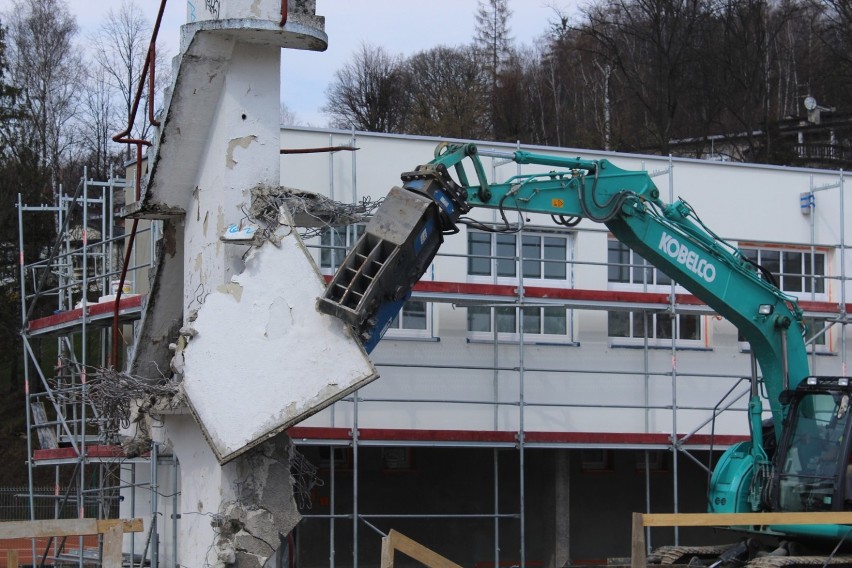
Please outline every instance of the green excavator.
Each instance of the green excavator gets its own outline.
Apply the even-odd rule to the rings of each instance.
[[[706,227],[687,201],[664,202],[647,172],[623,170],[607,160],[574,159],[526,152],[480,152],[474,144],[443,144],[439,145],[432,161],[402,175],[403,186],[393,188],[333,277],[317,307],[348,322],[369,352],[374,348],[436,254],[445,236],[459,231],[462,216],[473,208],[497,209],[506,225],[492,230],[508,230],[507,211],[549,214],[557,225],[570,227],[585,219],[604,224],[613,235],[736,326],[750,345],[754,360],[748,414],[750,438],[727,449],[716,464],[710,481],[708,511],[722,513],[838,511],[852,510],[852,473],[848,473],[852,420],[850,398],[852,391],[848,377],[810,375],[802,311],[794,298],[782,292],[774,282],[774,277]],[[769,525],[737,527],[751,533],[794,542],[824,543],[831,547],[846,540],[852,527],[844,525]],[[548,168],[544,173],[516,175],[499,184],[487,182],[480,156],[491,156]],[[771,412],[771,420],[763,421],[764,400]],[[465,164],[476,174],[471,184]],[[747,546],[742,554],[753,553],[755,547]]]

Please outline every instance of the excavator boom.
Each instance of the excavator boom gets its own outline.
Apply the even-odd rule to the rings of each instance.
[[[849,445],[847,412],[850,394],[847,379],[810,377],[802,314],[795,299],[781,291],[759,267],[707,228],[685,200],[665,204],[647,172],[623,170],[606,160],[568,158],[519,151],[481,153],[525,164],[548,167],[543,172],[517,175],[499,183],[488,183],[477,146],[470,144],[440,144],[430,162],[402,175],[403,187],[393,189],[317,303],[320,310],[341,317],[355,329],[368,351],[372,350],[436,254],[445,235],[458,232],[462,215],[474,207],[498,209],[505,224],[494,231],[512,231],[505,212],[548,213],[557,224],[572,227],[584,219],[603,224],[618,239],[734,324],[749,343],[762,377],[752,376],[749,414],[751,441],[733,446],[722,457],[711,480],[708,509],[718,512],[748,512],[764,510],[809,510],[798,496],[810,479],[786,467],[798,443],[784,426],[795,423],[813,426],[812,421],[787,419],[790,407],[806,416],[836,400],[836,407],[820,411],[837,419],[831,435]],[[832,474],[821,478],[822,509],[841,507],[845,496],[845,464],[849,449],[844,446],[833,459]],[[765,450],[762,429],[764,390],[779,447],[775,463]],[[834,537],[838,531],[825,525],[816,536]],[[465,165],[472,169],[476,179],[471,180]]]

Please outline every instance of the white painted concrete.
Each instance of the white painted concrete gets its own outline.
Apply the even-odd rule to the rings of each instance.
[[[517,430],[521,423],[520,399],[522,381],[524,398],[523,423],[526,430],[581,432],[669,433],[673,430],[710,434],[712,409],[738,380],[750,374],[749,358],[738,342],[735,328],[728,322],[704,316],[705,344],[700,350],[678,349],[674,382],[671,348],[642,349],[621,347],[608,338],[606,311],[574,310],[576,345],[519,344],[517,340],[494,343],[472,340],[466,329],[466,309],[463,304],[435,303],[432,307],[432,337],[416,339],[391,330],[371,355],[383,378],[359,391],[357,427],[434,430]],[[607,158],[620,167],[658,172],[673,166],[672,172],[653,176],[665,202],[681,196],[691,203],[708,227],[730,241],[806,246],[810,244],[810,219],[800,213],[799,195],[810,187],[838,183],[839,172],[676,159],[567,149],[523,146],[524,150],[572,157]],[[399,181],[399,174],[429,161],[440,139],[358,132],[354,143],[361,150],[351,153],[282,156],[282,184],[323,193],[345,202],[382,197]],[[613,291],[621,285],[607,283],[607,233],[602,226],[583,220],[574,239],[574,288]],[[852,221],[840,211],[837,188],[816,193],[815,245],[826,252],[829,275],[840,274],[840,226],[843,221],[848,240],[852,234]],[[467,241],[464,228],[461,234],[447,237],[434,264],[434,280],[450,282],[482,282],[481,277],[467,276]],[[281,132],[284,148],[313,147],[353,143],[351,132],[287,127]],[[814,371],[821,374],[843,373],[843,359],[852,353],[835,326],[830,333],[831,354],[817,356]],[[355,404],[342,402],[309,419],[304,425],[355,428]],[[716,419],[716,434],[748,434],[744,398]],[[838,280],[828,280],[826,294],[816,294],[815,300],[838,302],[841,298]],[[545,216],[529,215],[528,228],[554,229],[553,223]],[[498,182],[518,172],[516,164],[498,165],[495,178]],[[480,149],[515,150],[516,145],[481,142]],[[484,221],[495,219],[493,211],[473,210],[471,216]],[[547,167],[521,166],[520,172],[547,171]],[[525,369],[522,378],[517,368],[522,349]],[[491,159],[485,158],[486,173],[491,177]],[[508,284],[512,281],[492,278],[486,282]],[[648,290],[669,293],[668,285]],[[800,299],[811,300],[810,294],[802,293]]]
[[[160,556],[175,549],[178,566],[262,565],[278,546],[278,534],[287,534],[299,520],[292,497],[286,439],[274,434],[377,376],[363,350],[338,321],[318,313],[313,305],[324,284],[299,239],[282,228],[280,247],[267,244],[247,255],[247,247],[219,240],[229,224],[243,222],[254,186],[278,186],[280,178],[278,113],[280,104],[280,48],[323,50],[328,42],[312,1],[293,2],[286,26],[281,27],[281,0],[220,0],[204,3],[205,16],[182,28],[182,46],[159,135],[149,157],[150,167],[140,202],[128,208],[134,216],[165,220],[161,250],[130,370],[159,380],[171,355],[168,344],[178,345],[172,366],[194,413],[161,415],[151,436],[158,450],[172,453],[180,465],[180,519],[176,538],[151,541]],[[152,514],[157,500],[140,503],[135,515]]]
[[[191,326],[196,332],[184,352],[184,390],[217,456],[223,461],[230,459],[375,378],[377,374],[362,351],[353,348],[353,339],[341,321],[318,313],[315,308],[316,299],[324,290],[324,282],[295,234],[282,238],[280,249],[269,242],[249,253],[245,271],[209,294]],[[226,245],[244,251],[246,246]]]

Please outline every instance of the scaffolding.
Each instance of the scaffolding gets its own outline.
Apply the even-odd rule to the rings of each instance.
[[[131,282],[119,283],[126,238],[122,221],[115,216],[124,203],[127,184],[123,178],[112,174],[107,181],[94,181],[86,170],[73,194],[58,190],[55,205],[28,205],[18,198],[20,257],[20,289],[26,413],[30,520],[38,520],[37,509],[44,510],[44,503],[52,503],[53,518],[117,519],[124,477],[132,477],[137,464],[157,464],[150,456],[127,457],[120,444],[118,424],[104,416],[92,399],[90,388],[95,375],[118,364],[110,359],[113,325],[118,322],[127,338],[132,334],[132,325],[142,314],[142,295],[133,293]],[[47,547],[37,550],[33,540],[32,556],[43,561],[85,564],[99,559],[100,545],[82,537],[71,542],[51,539]],[[34,215],[53,215],[57,237],[46,258],[27,261],[24,237],[27,224]],[[133,262],[129,272],[146,274],[136,282],[146,283],[158,228],[155,223],[144,230],[151,235],[151,248],[140,262]],[[52,468],[54,490],[51,495],[38,492],[36,478],[44,479]],[[124,297],[115,305],[119,285],[123,286]],[[131,490],[151,489],[139,484]]]
[[[604,361],[594,368],[540,366],[527,358],[528,345],[521,322],[512,362],[500,361],[507,352],[494,326],[491,362],[462,366],[375,360],[380,371],[420,366],[445,373],[492,373],[495,392],[493,398],[473,400],[449,394],[431,399],[372,395],[368,386],[331,406],[331,426],[317,435],[317,429],[295,427],[289,432],[295,443],[325,462],[329,496],[327,515],[302,507],[305,520],[327,524],[329,566],[339,565],[340,524],[352,525],[347,538],[352,556],[344,565],[358,566],[364,559],[363,544],[387,533],[380,525],[398,522],[472,521],[491,525],[494,567],[511,561],[528,566],[528,454],[531,450],[628,449],[645,453],[646,512],[651,512],[651,452],[669,452],[672,457],[671,501],[678,511],[680,459],[706,471],[712,467],[696,454],[730,443],[731,437],[701,434],[723,413],[744,411],[748,388],[741,374],[683,371],[676,364],[680,349],[676,341],[671,341],[671,368],[664,370],[652,366],[647,333],[640,352],[642,367],[628,371],[608,367]],[[48,258],[21,264],[21,310],[24,344],[30,514],[34,520],[36,501],[52,501],[55,518],[74,516],[116,518],[118,499],[130,500],[129,512],[134,517],[136,499],[150,499],[150,522],[143,546],[132,540],[131,561],[158,566],[161,559],[160,532],[168,529],[176,566],[179,516],[178,463],[155,443],[150,454],[128,458],[120,446],[118,433],[107,425],[88,395],[87,377],[94,369],[118,366],[110,359],[113,337],[109,330],[117,310],[111,297],[127,239],[115,219],[118,194],[128,190],[124,180],[115,176],[102,183],[84,177],[73,196],[59,193],[56,206],[18,205],[22,256],[26,217],[37,214],[55,215],[58,238]],[[492,491],[484,512],[466,512],[453,508],[451,500],[441,512],[383,512],[371,506],[371,495],[362,495],[362,452],[378,448],[390,450],[412,448],[475,449],[489,454]],[[569,310],[636,311],[713,315],[706,306],[677,303],[674,282],[664,303],[647,297],[632,302],[570,297],[552,300],[529,293],[521,268],[516,286],[505,296],[482,297],[465,290],[450,292],[428,284],[415,291],[413,298],[434,304],[515,308],[523,319],[524,306],[560,306]],[[637,411],[670,413],[670,433],[639,436],[632,442],[606,443],[565,432],[552,435],[527,428],[526,414],[542,407],[565,412],[588,410],[604,412]],[[431,431],[401,439],[362,424],[363,409],[372,404],[458,406],[478,406],[491,409],[493,430],[452,438]],[[528,375],[547,373],[557,377],[577,373],[619,376],[644,383],[645,399],[629,405],[570,403],[536,400],[525,391]],[[826,323],[810,340],[839,325],[838,348],[843,374],[846,370],[845,236],[843,232],[843,173],[835,184],[805,187],[807,194],[837,189],[840,201],[840,242],[833,250],[839,257],[839,274],[811,278],[834,278],[839,284],[839,303],[817,302],[814,283],[805,313]],[[710,376],[731,385],[724,397],[698,405],[681,404],[677,380]],[[143,293],[159,234],[156,222],[139,230],[148,234],[148,252],[129,268],[130,281]],[[126,294],[117,311],[127,336],[132,336],[132,323],[141,316],[145,295]],[[85,564],[93,552],[80,541],[74,550],[56,544],[32,554]],[[170,529],[156,519],[162,517],[160,483],[162,467],[171,468],[174,490],[168,497],[172,512]],[[671,403],[652,404],[648,396],[648,382],[659,379],[671,381]],[[53,468],[55,489],[53,496],[36,493],[35,469]],[[684,411],[704,413],[706,417],[688,432],[681,433],[677,417]],[[496,396],[497,382],[511,376],[516,390],[512,399]],[[566,273],[587,266],[610,268],[611,264],[572,259],[566,260]],[[510,433],[497,427],[500,414],[513,412],[518,427]],[[352,202],[358,202],[356,154],[352,153]],[[329,196],[335,198],[333,153],[329,153]],[[501,545],[509,532],[518,548],[516,554]],[[507,260],[522,266],[523,257],[491,256],[488,261]],[[335,244],[326,246],[310,244],[317,251],[344,252]],[[672,168],[653,174],[669,176],[669,195],[673,195]],[[348,245],[357,239],[355,226],[346,229]],[[796,243],[817,250],[811,216],[811,243]],[[469,255],[439,254],[439,258],[468,260]],[[627,268],[649,273],[644,265],[622,264]],[[140,467],[149,471],[146,479],[136,479]],[[503,480],[507,477],[514,487],[508,495]],[[296,551],[309,546],[296,537]],[[515,469],[507,475],[506,455]],[[578,228],[571,231],[600,232],[600,229]],[[354,132],[347,145],[357,147]],[[406,456],[393,457],[404,464]]]
[[[424,367],[448,374],[493,370],[496,385],[498,373],[515,373],[518,389],[514,400],[478,400],[446,398],[428,400],[405,397],[383,398],[368,395],[369,386],[333,405],[331,423],[335,424],[335,412],[351,417],[344,426],[317,432],[294,427],[290,433],[297,445],[326,447],[330,498],[328,514],[313,514],[307,509],[303,517],[328,523],[328,565],[334,567],[339,553],[335,548],[337,523],[343,521],[351,525],[352,566],[358,566],[361,527],[381,538],[388,533],[375,525],[379,519],[386,521],[417,519],[425,522],[453,519],[484,519],[493,521],[493,567],[506,563],[505,553],[501,556],[501,519],[517,520],[519,553],[507,561],[527,566],[526,489],[526,452],[530,449],[581,449],[596,446],[639,450],[645,453],[646,512],[651,512],[649,451],[663,450],[672,454],[672,510],[679,511],[679,457],[707,472],[709,482],[714,450],[723,449],[733,441],[713,436],[714,421],[725,412],[744,412],[750,388],[746,374],[694,373],[678,370],[679,342],[671,340],[671,369],[653,371],[650,364],[647,327],[641,351],[642,368],[634,371],[607,368],[605,362],[593,370],[586,368],[536,368],[525,363],[524,307],[540,305],[562,306],[570,310],[634,311],[712,316],[714,312],[703,305],[678,304],[676,284],[671,281],[667,304],[647,300],[638,302],[590,301],[582,298],[550,301],[526,295],[521,255],[510,257],[487,256],[489,261],[504,260],[518,264],[517,285],[510,297],[482,299],[471,292],[447,293],[427,284],[414,291],[411,299],[460,306],[514,307],[519,313],[516,364],[501,365],[498,360],[499,340],[495,325],[493,337],[493,365],[486,367],[428,364]],[[359,449],[396,447],[491,448],[494,492],[491,512],[473,515],[450,511],[439,514],[384,514],[374,511],[362,512],[359,487]],[[814,343],[834,326],[840,328],[836,351],[840,357],[840,375],[847,375],[846,296],[844,174],[839,171],[836,182],[815,187],[813,175],[801,198],[809,208],[810,238],[810,243],[767,242],[766,244],[808,246],[811,252],[810,300],[802,302],[806,316],[824,323],[806,338],[812,354],[812,373],[816,373],[818,352]],[[525,429],[525,412],[536,407],[558,408],[568,412],[583,408],[617,412],[629,409],[670,411],[671,429],[667,437],[645,437],[641,442],[608,445],[565,436],[548,437]],[[359,420],[361,408],[371,403],[461,405],[487,405],[494,409],[494,433],[458,439],[425,436],[402,440],[364,428]],[[525,373],[568,374],[574,372],[623,375],[644,381],[645,400],[632,406],[566,404],[528,401],[525,392]],[[841,271],[836,276],[818,275],[814,265],[816,246],[813,208],[815,192],[838,190],[840,241],[833,248]],[[713,378],[730,382],[730,389],[719,399],[702,406],[679,405],[677,380],[690,377]],[[499,454],[507,449],[517,452],[517,507],[512,511],[501,500],[499,489]],[[332,457],[341,448],[350,450],[351,508],[341,512],[336,496],[340,488],[336,469],[341,461]],[[671,378],[671,404],[654,407],[648,400],[648,381],[652,376]],[[346,247],[314,245],[332,258],[331,274],[357,239],[355,226],[344,230]],[[518,429],[509,436],[497,431],[497,415],[501,407],[513,408],[517,415]],[[707,418],[685,434],[679,434],[678,415],[681,411],[704,411]],[[817,281],[822,279],[824,287],[830,278],[839,284],[839,302],[819,302],[816,297]],[[669,167],[650,173],[652,177],[667,176],[669,203],[674,201],[673,165],[669,157]],[[335,198],[335,154],[328,153],[328,195]],[[412,368],[420,364],[384,362],[373,354],[380,374],[391,367]],[[352,200],[357,203],[357,152],[351,156]],[[646,279],[650,265],[643,260],[641,265],[621,264],[630,271],[639,269]],[[709,450],[709,463],[703,463],[695,454],[695,450]],[[348,147],[358,147],[355,131],[342,144]],[[569,260],[567,270],[594,263]],[[492,160],[491,176],[494,181],[499,161]],[[336,147],[333,135],[329,135],[328,148]],[[673,544],[678,544],[680,537],[675,527]],[[671,337],[678,336],[673,317]],[[436,262],[453,255],[439,253]],[[601,229],[577,228],[571,231],[597,231]],[[651,546],[650,529],[646,529],[647,544]],[[698,434],[710,427],[709,437]],[[757,373],[752,359],[752,373]]]

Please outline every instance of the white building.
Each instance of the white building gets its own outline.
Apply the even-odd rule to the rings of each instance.
[[[299,529],[302,561],[317,566],[328,561],[350,565],[349,548],[366,564],[375,557],[377,530],[399,529],[463,564],[540,563],[547,566],[628,554],[630,511],[703,512],[710,444],[718,451],[749,434],[745,411],[751,365],[747,346],[734,328],[613,239],[604,226],[585,220],[572,230],[557,226],[545,215],[526,215],[520,234],[493,234],[469,228],[449,237],[406,308],[371,356],[382,378],[289,431],[312,461],[323,468],[324,487],[316,488],[312,507]],[[845,274],[842,175],[835,172],[520,146],[540,153],[608,159],[621,168],[650,171],[664,201],[685,198],[714,232],[744,250],[779,277],[781,288],[800,299],[811,327],[812,374],[845,374],[848,354],[844,327],[829,321],[843,315]],[[383,197],[399,180],[399,174],[429,161],[440,139],[290,128],[281,133],[284,149],[355,146],[358,151],[282,155],[282,185],[325,194],[344,203]],[[312,242],[319,266],[330,275],[358,231],[332,230]],[[548,169],[485,160],[492,181]],[[470,217],[495,226],[502,223],[494,210],[473,210]],[[654,545],[672,542],[672,532],[660,531],[651,537]],[[480,143],[481,149],[515,150],[515,145]],[[524,330],[518,330],[518,308],[525,305]],[[802,194],[812,194],[814,206],[802,208]],[[682,541],[704,538],[686,530]],[[329,538],[328,550],[313,550]],[[523,250],[523,275],[517,261]]]

